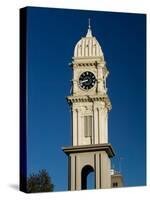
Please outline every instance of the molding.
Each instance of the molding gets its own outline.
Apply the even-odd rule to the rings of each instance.
[[[102,151],[106,151],[106,152],[108,155],[108,157],[112,157],[115,156],[115,153],[111,145],[112,144],[104,143],[106,144],[101,144],[85,145],[75,146],[67,147],[63,147],[62,150],[68,155],[70,155],[72,153],[78,153],[91,152]]]
[[[106,69],[104,70],[107,70],[106,66],[106,62],[101,58],[93,58],[95,59],[87,58],[86,59],[84,58],[82,59],[75,59],[71,62],[73,63],[69,63],[69,66],[74,68],[79,67],[91,67],[91,66],[96,68],[100,68],[101,67]]]
[[[66,97],[67,99],[68,104],[71,105],[74,103],[88,102],[103,101],[105,104],[108,110],[111,110],[112,107],[111,104],[109,97],[106,95],[85,95],[81,96],[70,96]]]
[[[102,63],[103,61],[104,65],[106,63],[103,56],[83,56],[81,57],[72,57],[73,62],[71,63],[77,62],[75,61],[79,62],[86,61],[84,62],[88,61],[89,63],[89,59],[90,60],[94,62],[97,61],[95,62]]]

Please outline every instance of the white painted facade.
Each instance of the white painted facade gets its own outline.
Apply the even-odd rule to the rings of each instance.
[[[92,36],[91,30],[89,27],[86,37],[81,38],[77,43],[75,47],[73,60],[72,65],[73,72],[72,87],[72,95],[68,97],[68,102],[70,102],[72,110],[73,130],[72,129],[73,140],[72,142],[73,146],[78,145],[84,145],[95,144],[108,143],[108,112],[111,108],[111,104],[109,99],[107,95],[106,81],[107,75],[108,77],[108,72],[101,47],[96,38]],[[79,78],[82,73],[87,71],[91,71],[95,76],[96,80],[95,86],[88,90],[83,90],[80,86],[79,82]],[[84,126],[84,116],[92,116],[92,132],[91,137],[85,137],[84,132],[85,127]]]
[[[71,66],[73,73],[72,84],[72,88],[71,95],[66,98],[71,108],[72,122],[72,146],[63,148],[63,150],[68,156],[68,190],[77,190],[86,189],[87,179],[88,174],[93,170],[95,174],[94,183],[95,184],[94,188],[111,188],[110,158],[114,156],[114,152],[110,144],[108,144],[108,113],[111,108],[111,103],[107,94],[106,79],[109,73],[107,69],[106,64],[103,53],[101,47],[96,38],[92,36],[92,33],[90,25],[89,26],[86,36],[81,38],[77,43],[74,50],[74,54]],[[90,75],[93,78],[89,78],[89,73]]]

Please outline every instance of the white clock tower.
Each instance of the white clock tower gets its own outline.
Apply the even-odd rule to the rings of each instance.
[[[96,39],[92,34],[90,23],[90,20],[86,36],[81,38],[77,43],[75,47],[74,52],[73,60],[71,66],[73,71],[72,88],[72,95],[67,97],[67,100],[71,108],[72,116],[72,146],[63,148],[63,150],[68,156],[68,190],[78,190],[87,188],[87,177],[90,172],[94,172],[95,176],[95,188],[111,188],[111,172],[110,174],[111,167],[110,162],[110,158],[114,156],[114,152],[111,145],[108,142],[108,113],[111,108],[111,103],[107,94],[106,79],[109,73],[107,69],[106,64],[102,50],[100,45]]]

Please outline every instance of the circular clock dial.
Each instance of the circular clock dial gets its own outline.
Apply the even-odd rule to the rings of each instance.
[[[92,72],[88,71],[84,72],[80,75],[79,82],[80,87],[86,90],[91,89],[95,84],[96,80],[95,76]]]

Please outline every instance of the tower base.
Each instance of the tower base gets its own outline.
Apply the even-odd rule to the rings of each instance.
[[[95,184],[94,187],[95,189],[102,188],[111,188],[111,171],[110,173],[111,167],[110,158],[114,156],[115,154],[112,148],[111,144],[97,144],[93,145],[84,145],[68,147],[64,147],[63,150],[68,156],[68,189],[71,190],[79,190],[86,189],[87,187],[87,177],[89,173],[93,171],[95,175],[95,181],[94,179]]]

